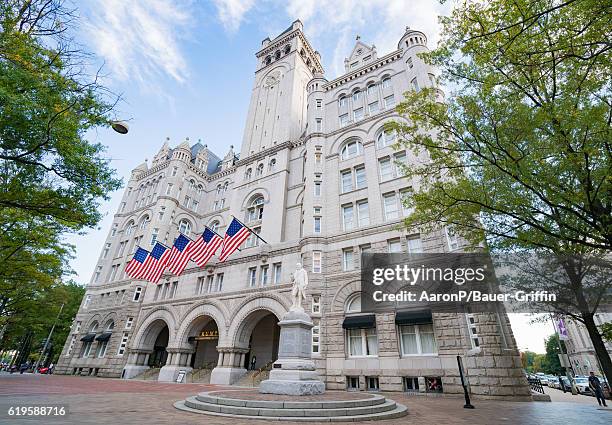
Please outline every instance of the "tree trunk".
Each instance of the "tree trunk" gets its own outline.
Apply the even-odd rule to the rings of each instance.
[[[606,348],[602,337],[594,321],[592,314],[589,313],[581,315],[583,319],[596,353],[604,373],[609,385],[612,385],[612,360]]]

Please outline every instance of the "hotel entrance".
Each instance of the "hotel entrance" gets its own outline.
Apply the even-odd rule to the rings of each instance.
[[[217,348],[219,335],[217,325],[214,320],[210,320],[207,324],[203,326],[195,336],[189,337],[189,342],[195,347],[195,351],[192,357],[190,366],[194,369],[212,369],[217,365],[218,355]]]

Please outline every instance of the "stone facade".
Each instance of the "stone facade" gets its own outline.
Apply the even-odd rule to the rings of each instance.
[[[162,366],[158,379],[172,381],[181,369],[187,372],[213,364],[212,382],[233,383],[246,373],[246,367],[268,366],[278,353],[277,329],[268,323],[280,320],[290,307],[290,276],[299,261],[308,269],[310,283],[305,307],[313,319],[313,360],[328,389],[441,390],[446,393],[461,393],[455,356],[464,356],[473,394],[489,397],[506,396],[529,399],[529,390],[521,373],[518,353],[505,312],[498,315],[434,315],[430,323],[421,325],[418,346],[412,336],[418,327],[399,327],[393,313],[377,315],[369,329],[342,328],[347,317],[361,314],[356,298],[360,291],[359,256],[362,251],[460,252],[463,241],[449,237],[444,228],[430,234],[407,234],[400,226],[403,215],[410,213],[401,204],[404,189],[414,184],[401,175],[394,163],[426,160],[407,151],[396,152],[392,146],[394,138],[382,130],[385,122],[399,118],[394,109],[404,92],[435,84],[435,71],[416,55],[427,50],[425,34],[407,28],[394,51],[379,57],[375,48],[358,40],[345,64],[346,73],[330,81],[325,78],[319,55],[306,40],[300,20],[273,40],[265,39],[257,55],[258,63],[240,156],[231,149],[220,159],[203,144],[186,141],[172,149],[166,141],[149,166],[146,162],[134,169],[56,370],[60,372],[130,378],[154,366]],[[180,277],[165,274],[157,285],[127,278],[123,270],[137,246],[149,247],[155,239],[171,246],[179,230],[195,238],[207,225],[222,234],[232,215],[247,223],[269,243],[265,244],[252,237],[224,264],[213,259],[203,270],[191,263]],[[97,335],[105,329],[113,332],[104,353],[98,351],[99,341],[81,341],[88,333]],[[217,330],[212,350],[202,329]]]
[[[565,342],[569,359],[575,375],[581,375],[588,376],[589,372],[593,371],[596,375],[603,376],[602,370],[587,330],[583,324],[566,317],[565,322],[568,338]],[[594,316],[595,323],[599,326],[605,323],[612,322],[612,313],[599,313]],[[612,343],[606,342],[606,348],[609,353],[612,353]]]

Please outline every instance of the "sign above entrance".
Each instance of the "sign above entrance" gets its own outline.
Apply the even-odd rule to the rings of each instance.
[[[204,330],[206,331],[201,331],[199,335],[195,337],[195,340],[214,340],[218,339],[218,331],[216,330]]]

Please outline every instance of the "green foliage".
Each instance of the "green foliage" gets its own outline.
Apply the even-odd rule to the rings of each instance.
[[[99,85],[95,76],[87,77],[87,54],[79,49],[69,38],[69,24],[74,17],[61,0],[11,0],[0,3],[0,291],[0,326],[24,314],[30,302],[55,285],[70,271],[67,263],[73,248],[62,239],[67,232],[77,232],[100,221],[99,202],[120,186],[120,181],[113,176],[114,171],[103,157],[104,147],[87,139],[88,132],[98,127],[109,125],[113,104],[107,100],[109,94],[105,88]]]
[[[546,353],[542,361],[541,367],[543,372],[548,374],[559,375],[565,375],[565,369],[561,365],[558,354],[560,354],[559,347],[559,339],[557,334],[554,334],[549,337],[545,339],[545,343]],[[562,340],[561,343],[565,353],[566,349]]]
[[[606,322],[599,326],[600,333],[601,333],[604,340],[608,342],[612,342],[612,322]]]
[[[543,247],[558,252],[612,251],[612,173],[610,81],[610,51],[609,5],[595,0],[568,1],[558,8],[553,1],[491,1],[461,3],[448,18],[443,19],[444,30],[440,47],[423,58],[442,68],[442,81],[457,89],[445,104],[438,102],[437,87],[409,93],[397,109],[407,120],[390,125],[400,133],[402,142],[415,152],[429,157],[431,161],[406,169],[409,176],[417,176],[422,182],[409,203],[417,209],[405,222],[410,227],[429,230],[448,223],[475,245],[481,242],[484,230],[490,246],[499,249]]]
[[[21,301],[19,314],[9,317],[4,338],[1,345],[1,349],[18,349],[21,338],[28,330],[33,332],[33,341],[31,357],[40,352],[46,338],[57,318],[56,326],[52,336],[50,348],[53,354],[49,361],[56,362],[65,341],[69,333],[73,318],[76,314],[85,291],[83,287],[73,282],[67,283],[55,283],[37,292],[33,295]],[[64,306],[58,318],[62,303]]]

